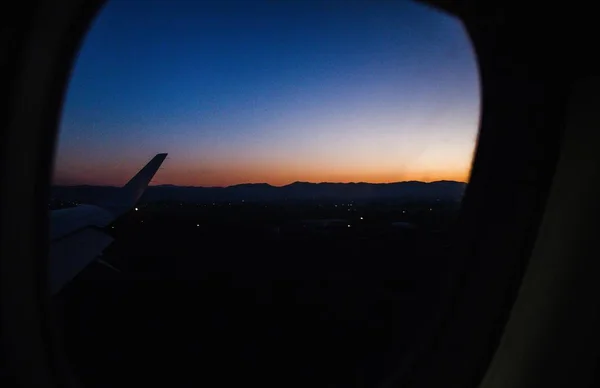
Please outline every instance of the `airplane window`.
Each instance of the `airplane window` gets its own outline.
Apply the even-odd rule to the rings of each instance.
[[[444,273],[453,263],[444,255],[452,241],[451,233],[468,180],[478,132],[480,101],[477,62],[466,32],[458,19],[411,1],[146,1],[113,1],[107,3],[88,33],[75,64],[63,112],[56,152],[50,213],[50,281],[68,354],[78,377],[91,384],[162,382],[189,384],[217,378],[225,385],[257,379],[266,384],[292,379],[299,385],[378,384],[387,377],[423,336],[444,288]]]

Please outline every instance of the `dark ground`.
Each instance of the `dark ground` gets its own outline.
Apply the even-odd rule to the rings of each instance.
[[[267,208],[262,205],[218,205],[152,204],[128,215],[108,229],[117,239],[103,258],[123,272],[117,273],[98,263],[88,268],[59,295],[56,303],[63,323],[68,352],[81,379],[91,386],[107,386],[157,383],[169,386],[232,386],[242,384],[277,386],[374,386],[395,369],[427,327],[447,286],[446,271],[452,260],[445,254],[449,242],[449,234],[456,212],[455,206],[421,204],[411,205],[311,206],[298,204]],[[296,221],[302,218],[338,218],[345,214],[351,227],[325,234],[299,227]],[[409,221],[420,227],[416,231],[389,228],[389,220]]]

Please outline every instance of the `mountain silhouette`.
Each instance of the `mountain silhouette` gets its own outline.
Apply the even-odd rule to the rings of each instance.
[[[418,181],[407,181],[391,183],[327,183],[296,182],[283,186],[275,186],[265,183],[247,183],[224,187],[205,187],[162,185],[149,187],[141,200],[151,202],[156,201],[207,202],[222,201],[274,201],[297,200],[435,200],[453,201],[461,199],[467,184],[463,182],[449,181],[439,181],[427,183]],[[82,186],[53,186],[52,191],[52,198],[68,201],[78,201],[90,203],[97,203],[110,196],[120,188],[116,187],[80,185]]]

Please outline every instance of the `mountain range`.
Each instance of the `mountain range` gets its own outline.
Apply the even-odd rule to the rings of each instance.
[[[150,202],[159,201],[205,202],[222,201],[271,201],[294,200],[389,200],[460,200],[463,194],[467,184],[463,182],[449,181],[424,182],[416,181],[405,181],[392,183],[320,183],[296,182],[283,186],[274,186],[264,183],[241,184],[224,187],[199,187],[166,185],[150,186],[144,194],[142,201]],[[52,186],[52,198],[68,201],[76,201],[92,203],[99,203],[102,199],[114,194],[120,188],[111,186],[96,186],[83,185],[79,186]]]

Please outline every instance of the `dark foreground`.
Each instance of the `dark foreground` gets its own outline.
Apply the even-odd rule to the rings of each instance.
[[[416,229],[389,228],[389,220],[370,209],[351,210],[347,229],[315,230],[298,225],[296,216],[289,214],[282,218],[280,209],[271,213],[227,208],[203,210],[181,205],[179,209],[149,206],[129,215],[110,229],[117,239],[103,259],[120,269],[118,273],[101,264],[90,265],[57,299],[57,308],[62,319],[67,350],[79,376],[88,386],[135,386],[156,382],[170,387],[207,385],[214,386],[254,385],[269,386],[375,386],[399,367],[407,353],[416,346],[431,324],[447,285],[446,274],[452,260],[445,254],[455,210],[440,208],[410,209]]]

